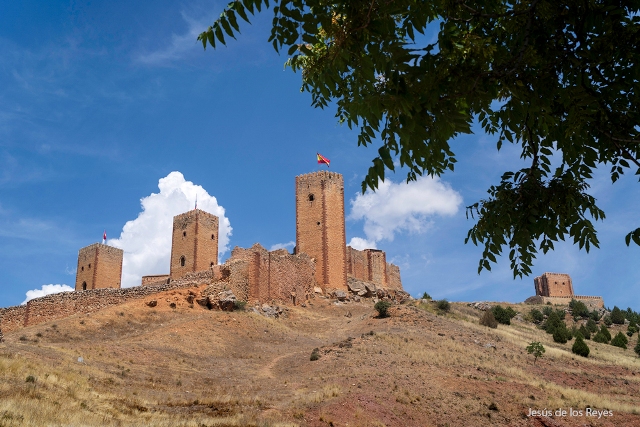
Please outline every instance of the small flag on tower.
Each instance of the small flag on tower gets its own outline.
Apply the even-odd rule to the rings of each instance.
[[[317,163],[320,164],[327,164],[328,168],[330,165],[330,160],[318,153],[317,154]]]
[[[106,242],[107,237],[106,232],[106,230],[104,230],[103,235],[103,244],[107,243]]]

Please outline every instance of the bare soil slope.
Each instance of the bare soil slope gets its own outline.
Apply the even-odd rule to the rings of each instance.
[[[554,344],[550,337],[527,322],[514,320],[512,325],[490,329],[477,324],[481,311],[456,303],[449,314],[438,313],[433,304],[410,303],[392,307],[388,318],[379,319],[371,301],[345,304],[318,297],[307,307],[289,307],[286,316],[274,320],[255,313],[211,311],[187,302],[188,289],[156,295],[158,306],[150,308],[143,299],[95,313],[30,327],[6,335],[0,347],[0,426],[83,426],[88,425],[199,426],[639,426],[640,361],[632,351],[587,341],[592,353],[587,359],[571,354],[571,344]],[[541,341],[548,351],[536,364],[524,349],[532,341]],[[529,416],[530,411],[555,411],[560,408],[567,410],[566,416]],[[586,407],[613,412],[613,416],[586,416]],[[319,348],[320,359],[311,362],[312,349]],[[514,305],[515,311],[529,311],[529,306]],[[631,349],[638,338],[630,339]]]

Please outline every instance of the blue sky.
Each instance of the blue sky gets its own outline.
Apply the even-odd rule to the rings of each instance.
[[[402,171],[389,175],[391,182],[377,195],[358,196],[360,184],[377,149],[357,147],[356,133],[337,123],[332,109],[313,109],[308,94],[299,92],[300,76],[282,68],[287,57],[277,55],[268,42],[270,11],[242,28],[242,35],[226,47],[204,52],[195,37],[219,15],[226,2],[25,1],[0,3],[0,285],[0,307],[21,304],[27,292],[52,284],[74,285],[78,249],[100,240],[105,228],[112,244],[124,246],[129,284],[140,274],[168,273],[168,217],[189,208],[197,192],[200,207],[215,211],[229,220],[228,247],[247,247],[257,242],[268,248],[295,241],[294,176],[317,170],[316,151],[331,159],[331,170],[344,174],[347,215],[347,240],[369,241],[387,252],[387,258],[400,266],[404,287],[416,297],[426,291],[434,297],[460,301],[488,300],[520,302],[534,293],[533,277],[513,280],[506,256],[490,272],[476,273],[481,249],[463,242],[472,221],[466,219],[464,207],[481,199],[504,171],[521,168],[517,146],[495,150],[495,138],[480,133],[459,138],[452,143],[458,158],[457,169],[438,180],[424,179],[407,187]],[[606,306],[640,309],[640,248],[624,246],[624,235],[640,225],[637,177],[628,174],[613,186],[604,166],[592,181],[592,192],[608,218],[596,224],[602,247],[587,254],[569,242],[557,245],[553,253],[538,256],[533,275],[548,271],[570,273],[577,294],[604,296]]]

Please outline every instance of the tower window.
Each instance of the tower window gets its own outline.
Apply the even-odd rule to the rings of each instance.
[[[315,201],[314,200],[314,194],[309,194],[308,199],[311,202]]]
[[[186,260],[184,256],[183,255],[180,259],[180,265],[184,267],[185,265]]]
[[[317,222],[317,224],[319,227],[321,223],[319,222]]]
[[[186,237],[187,234],[185,230],[183,233],[183,237]]]
[[[82,266],[81,269],[81,271],[84,271],[84,266]]]
[[[88,267],[90,269],[91,269],[91,265],[89,262]]]
[[[82,285],[82,289],[85,290],[86,290],[87,286],[86,282],[83,282]]]
[[[215,240],[215,236],[213,233],[211,236],[212,241],[213,240]]]

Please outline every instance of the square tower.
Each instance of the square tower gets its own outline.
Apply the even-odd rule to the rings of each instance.
[[[338,173],[325,171],[296,176],[296,253],[305,253],[316,260],[315,281],[324,288],[347,289],[346,272],[346,242],[344,208],[344,184],[342,175]]]
[[[173,229],[170,268],[170,279],[176,279],[188,273],[206,270],[213,266],[218,264],[218,241],[219,217],[198,209],[193,210],[173,217]]]
[[[536,295],[541,296],[553,297],[562,296],[573,296],[574,294],[571,277],[567,274],[559,273],[549,273],[547,272],[533,279],[536,291]]]
[[[79,250],[77,272],[75,286],[75,291],[91,289],[110,288],[120,288],[123,262],[123,250],[118,248],[99,243],[95,243]]]

